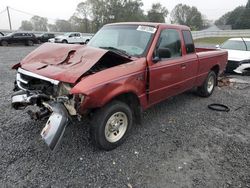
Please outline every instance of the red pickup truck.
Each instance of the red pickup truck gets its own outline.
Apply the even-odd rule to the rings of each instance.
[[[225,69],[227,62],[227,52],[220,50],[195,48],[190,30],[185,26],[156,23],[118,23],[106,25],[99,30],[87,45],[59,44],[43,44],[28,55],[19,63],[13,66],[17,73],[12,101],[12,106],[16,109],[23,109],[29,105],[38,106],[39,110],[27,111],[32,119],[41,119],[48,118],[47,123],[41,133],[42,138],[52,150],[57,146],[67,125],[76,117],[80,120],[85,117],[91,117],[90,133],[94,144],[101,149],[108,150],[114,149],[123,142],[135,122],[140,122],[142,111],[172,96],[177,95],[192,88],[197,88],[198,94],[203,97],[207,97],[211,95],[217,83],[217,78]]]

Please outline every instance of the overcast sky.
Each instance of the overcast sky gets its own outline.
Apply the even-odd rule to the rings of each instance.
[[[53,23],[57,19],[69,19],[75,11],[77,4],[82,1],[80,0],[23,0],[0,0],[0,29],[7,29],[9,28],[8,24],[8,20],[6,11],[1,13],[6,7],[6,6],[29,13],[45,17],[48,17],[49,23]],[[144,10],[150,9],[152,3],[159,2],[163,5],[170,11],[174,8],[174,6],[180,3],[186,4],[192,6],[196,6],[201,13],[211,20],[215,20],[221,16],[225,13],[232,10],[236,7],[241,5],[245,5],[247,2],[247,0],[211,0],[207,1],[199,0],[155,0],[153,1],[149,0],[143,0],[144,6]],[[24,14],[10,9],[10,12],[12,20],[13,29],[18,29],[20,26],[22,20],[29,20],[31,17],[31,15]]]

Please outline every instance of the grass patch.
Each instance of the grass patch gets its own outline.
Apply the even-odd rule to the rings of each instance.
[[[194,40],[195,43],[199,43],[212,44],[221,44],[230,38],[233,38],[231,37],[210,37],[206,38],[202,38]]]

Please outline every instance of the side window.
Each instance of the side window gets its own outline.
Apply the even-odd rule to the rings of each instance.
[[[192,36],[190,31],[182,31],[184,39],[186,51],[187,54],[193,53],[195,52],[195,48]]]
[[[165,57],[164,58],[164,59],[169,58],[173,58],[180,57],[182,56],[181,47],[181,41],[180,36],[178,31],[174,29],[167,29],[162,31],[157,45],[156,53],[158,52],[162,54],[160,55],[161,54],[156,54],[156,55]],[[165,53],[163,54],[161,53]]]
[[[14,37],[18,37],[22,36],[22,33],[18,33],[14,34]]]

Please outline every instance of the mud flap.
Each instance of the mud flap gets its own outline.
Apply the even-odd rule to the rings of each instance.
[[[51,150],[55,150],[56,148],[59,144],[64,133],[66,127],[69,123],[69,115],[66,109],[62,103],[53,103],[49,104],[49,107],[52,112],[46,124],[41,133],[42,138],[49,147]]]

